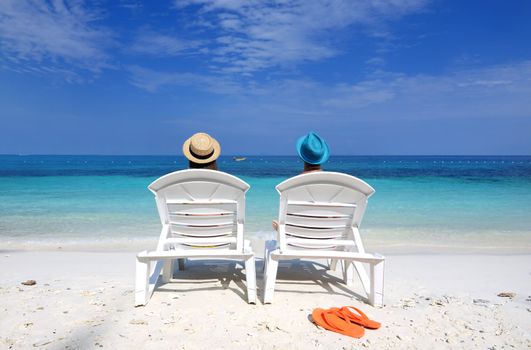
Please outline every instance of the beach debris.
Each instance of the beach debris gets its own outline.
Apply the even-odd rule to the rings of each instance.
[[[369,339],[366,339],[365,341],[361,343],[361,346],[365,348],[369,348],[371,344],[371,343]],[[351,347],[351,349],[354,349],[354,347]]]
[[[34,280],[27,280],[20,283],[23,285],[30,286],[36,285],[37,282]]]
[[[283,332],[287,333],[289,332],[283,329],[278,326],[275,326],[275,329]]]
[[[259,322],[258,325],[264,328],[270,332],[274,332],[274,331],[273,327],[268,324],[269,323],[263,322]]]
[[[91,299],[89,302],[90,305],[99,306],[106,306],[106,305],[102,300],[95,298],[97,299]]]
[[[498,297],[513,298],[516,296],[516,293],[510,292],[501,292],[497,294]]]
[[[53,340],[43,340],[35,343],[33,343],[33,347],[42,347],[49,344],[53,342]]]
[[[489,308],[493,306],[490,304],[489,300],[481,299],[473,299],[473,303],[476,305],[485,307]]]
[[[83,290],[81,293],[82,296],[85,297],[92,296],[96,294],[95,292],[91,291]]]
[[[129,323],[135,325],[146,325],[148,324],[147,321],[143,320],[140,320],[134,319],[129,322]]]
[[[432,305],[443,306],[444,304],[444,302],[440,299],[434,299],[431,304]]]
[[[465,329],[475,331],[476,329],[471,326],[470,323],[465,322],[464,324],[463,322],[463,326]]]
[[[85,321],[86,324],[91,326],[92,327],[96,327],[102,325],[105,321],[105,319],[90,319]]]
[[[415,307],[416,301],[413,299],[402,299],[402,305],[401,305],[403,309],[410,308],[411,308]]]
[[[183,328],[184,331],[191,334],[195,333],[195,331],[191,325],[189,326],[191,327],[187,327]],[[226,330],[225,328],[225,332],[228,332],[227,328]]]

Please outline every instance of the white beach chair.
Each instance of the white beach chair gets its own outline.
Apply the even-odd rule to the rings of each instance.
[[[152,295],[162,269],[162,282],[168,282],[172,277],[173,261],[179,260],[179,268],[184,268],[183,263],[185,258],[209,258],[240,259],[245,261],[248,303],[256,303],[256,278],[254,254],[249,242],[244,239],[245,203],[245,194],[250,186],[239,178],[219,171],[195,169],[174,172],[161,177],[149,185],[149,189],[154,193],[162,227],[156,251],[142,251],[137,255],[136,270],[135,306],[146,305]]]
[[[330,265],[334,270],[338,260],[342,261],[344,282],[348,285],[353,284],[353,269],[357,271],[370,304],[374,306],[383,306],[384,263],[385,259],[382,255],[366,253],[360,236],[359,227],[365,211],[368,198],[374,193],[374,189],[362,180],[349,175],[331,172],[314,172],[293,177],[279,184],[276,188],[280,195],[280,202],[278,228],[278,239],[266,242],[265,250],[264,303],[272,303],[279,259],[330,259]],[[363,264],[368,263],[370,267],[370,279]]]

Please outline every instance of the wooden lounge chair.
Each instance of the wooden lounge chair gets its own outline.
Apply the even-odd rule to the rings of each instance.
[[[337,261],[342,261],[344,281],[348,286],[353,284],[353,269],[357,271],[370,304],[376,306],[383,305],[384,263],[385,259],[382,255],[366,253],[361,238],[359,229],[366,207],[368,198],[374,193],[374,189],[362,180],[349,175],[331,172],[314,172],[293,177],[279,184],[276,188],[280,195],[280,202],[278,226],[278,239],[266,242],[265,250],[264,303],[272,303],[279,259],[329,259],[331,267],[335,268]],[[368,263],[370,267],[370,279],[363,264]]]
[[[135,306],[146,305],[154,291],[162,269],[162,281],[167,282],[172,278],[173,262],[179,260],[179,268],[183,268],[184,258],[194,258],[237,259],[245,261],[248,303],[256,303],[256,283],[254,254],[249,242],[244,240],[245,202],[245,194],[250,186],[239,178],[219,171],[195,169],[174,172],[161,177],[149,185],[149,189],[154,193],[162,227],[156,251],[142,251],[137,255],[136,270]]]

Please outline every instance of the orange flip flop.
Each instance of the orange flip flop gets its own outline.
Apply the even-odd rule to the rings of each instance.
[[[339,309],[335,308],[329,309],[327,310],[319,308],[315,308],[312,313],[312,318],[315,323],[320,326],[328,330],[344,335],[356,338],[361,338],[364,334],[364,328],[354,324],[338,316]]]
[[[367,315],[363,313],[360,309],[352,306],[343,306],[339,311],[347,320],[351,322],[362,326],[369,329],[377,329],[382,325],[378,322],[369,319]],[[351,309],[352,309],[357,313],[352,312]]]

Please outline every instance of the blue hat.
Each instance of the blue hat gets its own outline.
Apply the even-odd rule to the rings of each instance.
[[[329,157],[329,149],[324,139],[323,140],[320,136],[313,132],[311,132],[306,135],[298,139],[296,147],[299,155],[305,162],[316,165],[321,164],[327,161]]]

